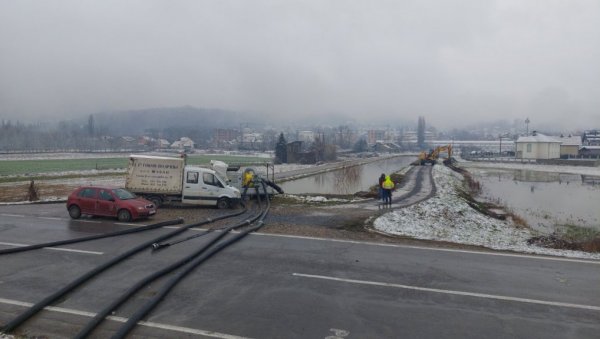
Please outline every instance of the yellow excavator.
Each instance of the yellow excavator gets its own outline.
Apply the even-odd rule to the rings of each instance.
[[[446,152],[447,154],[446,159],[450,159],[452,155],[452,145],[446,145],[444,146],[439,146],[431,150],[428,154],[426,151],[422,151],[419,155],[419,161],[420,165],[424,165],[428,163],[434,166],[437,161],[439,157],[440,153]]]

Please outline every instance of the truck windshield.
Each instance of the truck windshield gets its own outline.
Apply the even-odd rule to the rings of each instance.
[[[222,187],[226,187],[228,182],[228,180],[224,178],[223,177],[220,173],[216,172],[215,175],[215,180],[218,180],[221,186]]]
[[[112,189],[113,193],[121,200],[125,200],[134,199],[137,197],[134,194],[124,189]]]

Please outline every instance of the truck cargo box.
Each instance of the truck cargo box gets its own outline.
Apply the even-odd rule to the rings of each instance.
[[[136,193],[182,194],[183,176],[185,162],[183,158],[162,157],[158,156],[130,155],[126,179],[126,189]]]

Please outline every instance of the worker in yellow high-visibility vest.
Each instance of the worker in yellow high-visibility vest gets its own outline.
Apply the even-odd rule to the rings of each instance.
[[[391,194],[393,187],[394,189],[394,184],[391,179],[391,178],[388,174],[382,184],[383,192],[383,196],[384,204],[391,205],[392,193]]]
[[[253,185],[253,180],[254,174],[252,170],[246,170],[244,173],[242,184],[243,187],[252,187]]]

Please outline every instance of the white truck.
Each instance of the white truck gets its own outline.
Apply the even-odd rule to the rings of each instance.
[[[191,205],[202,205],[215,206],[219,208],[229,208],[239,201],[241,196],[240,190],[228,184],[226,180],[213,170],[197,166],[186,165],[184,158],[137,155],[130,155],[126,177],[126,189],[151,201],[158,207],[163,204],[176,202]]]

